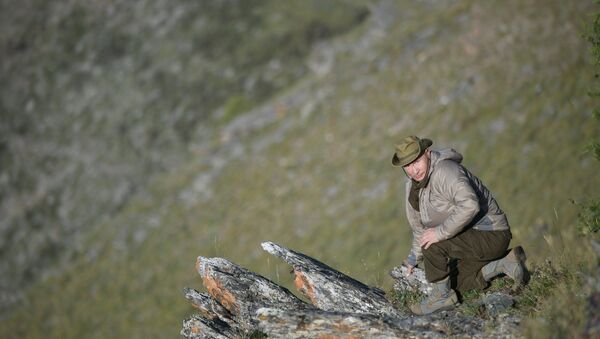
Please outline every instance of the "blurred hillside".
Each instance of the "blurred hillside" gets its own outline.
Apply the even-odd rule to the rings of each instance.
[[[516,242],[524,245],[533,261],[542,261],[574,225],[578,209],[569,199],[580,201],[598,190],[598,165],[582,155],[583,144],[600,130],[592,125],[586,45],[581,36],[582,23],[593,6],[589,1],[372,1],[366,7],[350,2],[208,1],[173,1],[51,2],[33,0],[15,3],[3,1],[0,9],[2,54],[0,173],[0,280],[5,305],[12,305],[0,328],[0,337],[176,337],[182,319],[192,312],[179,291],[185,286],[200,287],[193,265],[197,255],[224,257],[289,286],[288,267],[270,260],[260,249],[260,241],[270,240],[304,252],[369,284],[390,288],[386,271],[406,258],[411,236],[403,214],[404,175],[390,165],[394,142],[408,133],[431,137],[435,146],[450,145],[465,155],[465,164],[485,182],[509,216]],[[59,261],[63,269],[40,280],[35,278]],[[21,299],[17,287],[35,281]]]
[[[189,156],[189,150],[206,141],[213,116],[219,107],[225,107],[217,117],[223,121],[263,101],[304,74],[308,70],[303,60],[314,43],[348,29],[365,18],[366,9],[356,6],[319,1],[284,4],[274,1],[136,1],[85,2],[32,0],[20,2],[3,1],[0,8],[0,43],[2,47],[0,150],[0,304],[10,304],[20,286],[30,283],[62,262],[70,262],[76,251],[89,252],[79,238],[119,211],[134,194],[145,191],[145,185],[152,176],[174,168]]]

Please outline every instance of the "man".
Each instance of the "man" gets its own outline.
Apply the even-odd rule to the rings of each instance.
[[[427,314],[440,310],[451,308],[458,304],[458,298],[451,285],[461,292],[473,289],[484,289],[491,279],[500,274],[505,274],[514,280],[517,286],[525,284],[528,278],[528,274],[525,264],[525,253],[520,246],[508,251],[509,242],[512,237],[507,219],[494,198],[481,181],[461,164],[462,155],[452,149],[429,149],[433,142],[429,139],[410,136],[403,139],[396,147],[391,164],[402,168],[408,178],[406,186],[406,214],[413,233],[412,249],[405,263],[410,274],[419,261],[423,260],[426,277],[433,286],[433,293],[425,301],[409,306],[414,314]]]

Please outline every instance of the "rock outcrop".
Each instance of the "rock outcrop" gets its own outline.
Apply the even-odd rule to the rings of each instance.
[[[261,247],[266,251],[282,259],[293,267],[295,286],[311,303],[304,302],[289,291],[266,278],[222,258],[197,257],[196,268],[208,293],[201,293],[191,288],[184,288],[185,296],[199,312],[184,321],[181,335],[187,338],[240,338],[245,337],[302,338],[324,337],[333,338],[368,338],[421,337],[431,338],[452,335],[475,337],[497,336],[510,337],[518,335],[517,326],[520,320],[508,317],[501,307],[509,307],[513,300],[497,293],[481,300],[485,309],[492,310],[494,329],[490,330],[486,319],[464,315],[460,310],[447,311],[425,316],[415,316],[395,307],[382,290],[364,284],[311,257],[270,242],[264,242]],[[422,270],[418,269],[408,278],[402,273],[403,268],[398,267],[389,272],[397,281],[394,288],[398,291],[419,291],[426,294],[429,288]]]

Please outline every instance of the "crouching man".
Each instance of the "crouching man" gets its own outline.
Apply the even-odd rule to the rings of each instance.
[[[412,250],[405,261],[409,274],[422,259],[427,280],[433,285],[433,293],[425,301],[410,306],[413,313],[420,315],[451,308],[458,304],[457,295],[452,286],[461,292],[473,289],[484,289],[491,279],[500,274],[505,274],[514,280],[516,285],[524,285],[528,279],[528,274],[525,264],[525,253],[520,246],[507,250],[512,237],[505,213],[501,210],[493,196],[481,181],[461,164],[462,155],[450,148],[440,149],[431,149],[432,141],[426,138],[421,139],[415,136],[410,136],[403,139],[395,148],[391,164],[402,168],[408,179],[406,185],[406,214],[413,233]]]

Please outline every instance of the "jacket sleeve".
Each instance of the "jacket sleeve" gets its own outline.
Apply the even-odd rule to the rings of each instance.
[[[480,210],[479,201],[477,196],[463,167],[451,161],[443,161],[438,169],[442,175],[438,176],[438,181],[432,184],[439,185],[437,190],[454,206],[451,211],[450,215],[444,220],[442,224],[436,227],[436,234],[439,241],[445,240],[451,238],[457,234],[467,226]]]
[[[410,189],[410,182],[408,182],[406,189],[406,197],[405,201],[406,207],[406,212],[407,218],[411,228],[413,235],[411,246],[411,250],[409,254],[407,259],[407,263],[413,266],[416,266],[418,262],[422,260],[422,250],[419,241],[424,231],[424,228],[421,222],[420,216],[419,212],[412,208],[412,207],[408,201],[408,196]]]

